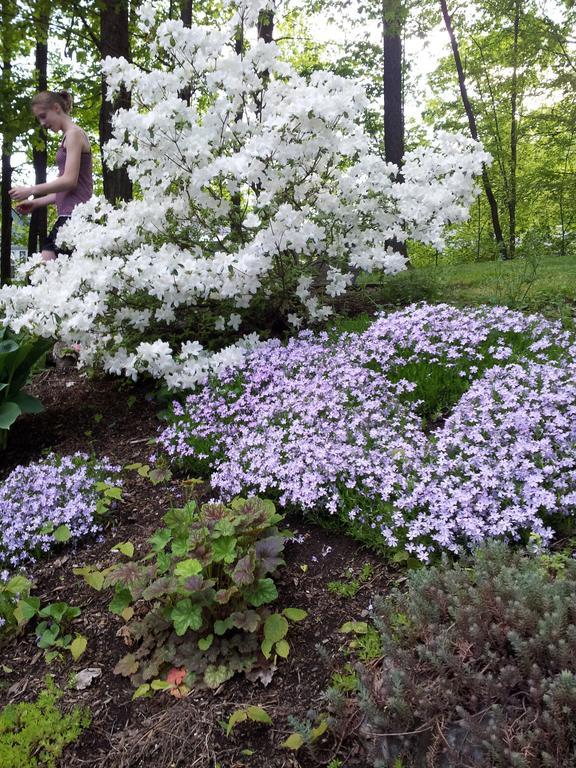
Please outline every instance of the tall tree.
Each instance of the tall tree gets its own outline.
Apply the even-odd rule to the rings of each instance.
[[[403,71],[402,37],[406,14],[403,0],[382,0],[383,68],[384,144],[386,161],[396,164],[400,168],[402,164],[404,153]]]
[[[442,15],[449,37],[458,78],[458,82],[463,106],[466,114],[471,135],[475,140],[479,140],[479,136],[476,118],[469,96],[466,80],[458,43],[452,23],[452,19],[448,9],[446,0],[440,0],[440,4]],[[492,186],[486,165],[483,164],[482,181],[490,210],[492,225],[497,248],[501,258],[507,259],[509,255],[504,238],[497,201],[493,191]]]

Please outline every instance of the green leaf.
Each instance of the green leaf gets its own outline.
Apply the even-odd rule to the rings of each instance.
[[[122,497],[122,488],[118,487],[111,486],[107,486],[104,492],[104,496],[111,499],[120,500]]]
[[[40,608],[40,599],[36,597],[27,597],[18,601],[18,602],[14,611],[14,617],[19,625],[23,625],[36,615]]]
[[[190,543],[189,534],[184,536],[179,536],[173,540],[171,548],[172,554],[176,557],[185,557],[188,553],[190,549]]]
[[[44,411],[44,407],[40,400],[37,398],[24,392],[19,392],[10,399],[20,408],[22,413],[36,414]]]
[[[289,628],[288,621],[281,614],[272,614],[265,619],[264,628],[264,636],[266,640],[273,644],[283,639],[286,635]]]
[[[28,579],[20,574],[16,574],[4,585],[3,589],[13,595],[19,595],[24,592],[28,592],[32,586],[32,582]]]
[[[132,596],[130,590],[126,588],[122,588],[117,591],[109,605],[109,610],[117,615],[121,615],[126,608],[132,603]]]
[[[232,617],[228,617],[224,620],[216,620],[214,623],[214,630],[215,634],[220,635],[218,636],[224,635],[225,632],[233,627],[233,622],[231,618]]]
[[[174,570],[174,574],[179,577],[187,578],[192,576],[199,575],[202,571],[202,565],[199,560],[192,558],[181,561],[177,564]]]
[[[251,705],[246,709],[246,713],[249,719],[255,722],[264,723],[262,724],[272,725],[272,720],[268,714],[263,708],[256,706]]]
[[[264,639],[261,644],[261,650],[266,659],[269,659],[271,654],[272,648],[272,643],[270,640]]]
[[[342,633],[367,634],[368,630],[368,626],[367,622],[359,622],[351,621],[343,624],[338,631]]]
[[[193,630],[199,630],[203,625],[202,609],[199,605],[193,604],[189,597],[177,602],[170,614],[177,636],[183,636],[190,627]]]
[[[207,651],[211,646],[213,642],[214,636],[213,634],[209,634],[209,635],[205,637],[198,640],[198,646],[199,650],[203,651]]]
[[[172,532],[167,528],[162,528],[155,532],[153,536],[148,539],[150,543],[154,552],[159,552],[163,550],[167,544],[172,538]]]
[[[172,683],[165,680],[159,679],[155,679],[151,682],[150,686],[152,690],[167,690],[173,687]]]
[[[311,737],[313,743],[315,741],[328,730],[328,723],[327,719],[323,719],[318,726],[314,727],[311,732]]]
[[[88,566],[80,568],[73,568],[73,573],[82,576],[88,585],[98,591],[101,591],[103,587],[105,578],[105,573],[93,570]]]
[[[246,594],[246,598],[252,606],[257,607],[275,600],[278,595],[276,587],[272,579],[270,578],[266,578],[262,579],[259,579],[251,590]]]
[[[232,713],[229,718],[226,725],[226,736],[229,736],[235,726],[239,723],[246,721],[248,716],[245,710],[239,709]]]
[[[114,545],[111,549],[111,551],[118,551],[130,558],[132,558],[134,554],[134,544],[129,541],[124,542],[120,542]]]
[[[292,733],[286,740],[281,743],[282,747],[295,751],[299,749],[303,746],[304,742],[303,738],[300,734],[296,733]]]
[[[133,654],[128,654],[123,657],[120,660],[113,669],[114,674],[119,674],[125,677],[129,677],[137,672],[140,664]]]
[[[290,651],[290,647],[287,641],[284,639],[276,643],[275,650],[278,655],[282,658],[287,658]]]
[[[288,619],[292,621],[300,621],[306,618],[308,615],[307,611],[297,608],[287,608],[282,611],[283,615]]]
[[[70,645],[70,651],[74,660],[76,662],[85,651],[87,647],[87,638],[81,635],[77,635]]]
[[[150,467],[147,465],[140,465],[136,467],[138,475],[142,477],[147,477],[150,471]]]
[[[236,538],[232,536],[223,536],[214,540],[212,553],[214,562],[219,562],[232,563],[236,557]]]
[[[54,531],[53,536],[56,541],[62,543],[69,541],[72,536],[70,529],[66,524],[61,525]]]
[[[0,429],[8,430],[10,427],[16,420],[21,413],[21,409],[16,403],[9,401],[0,403]]]
[[[234,672],[231,668],[224,665],[215,666],[210,664],[205,670],[203,678],[205,683],[209,688],[214,690],[233,676]]]
[[[138,699],[138,698],[146,696],[150,694],[151,687],[148,683],[144,683],[138,687],[132,696],[132,700]]]
[[[155,468],[150,471],[148,476],[153,485],[157,485],[163,482],[169,481],[172,477],[172,473],[169,468],[163,469],[159,468]]]

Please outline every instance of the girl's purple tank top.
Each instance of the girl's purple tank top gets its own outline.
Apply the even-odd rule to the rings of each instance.
[[[75,206],[81,203],[86,202],[91,198],[93,190],[92,167],[92,153],[82,151],[80,158],[80,165],[77,186],[70,190],[56,193],[56,204],[58,216],[70,216]],[[63,175],[66,162],[66,150],[62,143],[59,148],[56,155],[56,160],[60,176]]]

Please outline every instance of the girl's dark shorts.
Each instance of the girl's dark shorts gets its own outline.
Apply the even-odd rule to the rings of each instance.
[[[55,223],[48,234],[42,246],[42,250],[53,251],[57,256],[60,254],[70,255],[72,251],[62,248],[58,248],[55,242],[59,229],[67,222],[70,217],[68,216],[60,216]]]

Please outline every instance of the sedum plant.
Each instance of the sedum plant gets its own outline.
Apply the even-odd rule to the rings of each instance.
[[[116,593],[109,608],[128,619],[125,638],[137,647],[117,663],[115,671],[132,679],[140,695],[158,687],[158,677],[167,672],[169,682],[177,671],[181,671],[179,680],[187,686],[198,685],[215,688],[238,672],[244,672],[249,679],[269,680],[274,672],[276,656],[285,657],[290,653],[287,641],[288,621],[304,619],[305,612],[292,607],[276,614],[268,607],[279,595],[271,575],[285,562],[282,558],[287,532],[280,532],[277,525],[282,519],[270,501],[254,498],[233,500],[229,506],[210,502],[198,509],[193,501],[182,508],[170,510],[164,517],[165,525],[150,538],[151,552],[141,560],[117,565],[107,572],[105,583],[115,585]]]
[[[576,563],[571,556],[559,558],[531,556],[493,541],[459,563],[423,569],[409,574],[407,590],[394,592],[375,607],[382,643],[381,658],[363,671],[359,704],[365,716],[362,731],[372,745],[372,764],[391,767],[396,759],[409,768],[467,765],[471,768],[568,768],[576,763],[576,603],[574,599]]]

